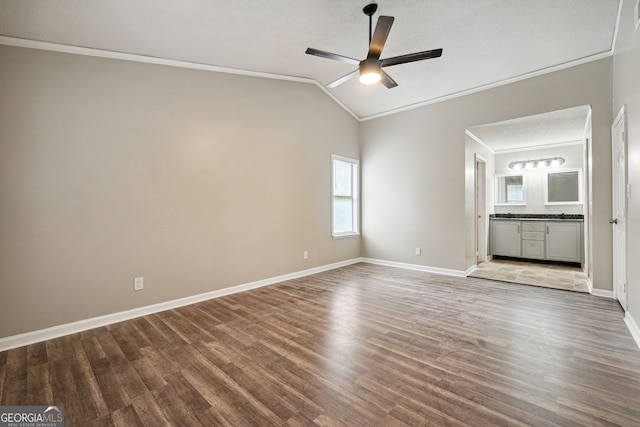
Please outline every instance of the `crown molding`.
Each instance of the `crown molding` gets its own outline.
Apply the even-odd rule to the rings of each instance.
[[[361,121],[367,121],[407,111],[461,97],[491,89],[528,79],[559,71],[613,56],[613,51],[609,50],[603,52],[554,66],[541,69],[530,73],[526,73],[512,78],[503,80],[454,93],[440,97],[425,101],[394,109],[381,113],[361,118]]]
[[[80,55],[87,56],[136,62],[182,68],[238,75],[260,78],[289,81],[299,83],[312,84],[318,87],[336,103],[358,121],[362,120],[322,85],[317,81],[312,79],[232,68],[211,65],[193,62],[177,60],[134,54],[82,47],[18,38],[4,36],[0,36],[0,45],[5,45],[33,49]]]
[[[489,84],[451,94],[383,112],[369,116],[361,117],[356,114],[337,98],[325,87],[313,79],[224,67],[186,61],[174,60],[164,58],[67,45],[5,36],[0,36],[0,45],[4,45],[88,56],[153,64],[231,74],[270,79],[289,81],[316,85],[335,102],[359,122],[367,121],[423,107],[513,83],[605,58],[613,56],[613,49],[555,66],[546,68]]]

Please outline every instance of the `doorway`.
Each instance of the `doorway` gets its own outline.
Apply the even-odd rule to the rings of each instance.
[[[627,307],[626,288],[626,200],[628,193],[626,170],[627,170],[625,135],[625,108],[623,107],[614,121],[612,125],[612,191],[613,201],[612,217],[610,221],[613,227],[613,284],[615,297],[626,312]]]
[[[476,235],[476,265],[487,261],[487,240],[488,233],[486,209],[486,160],[476,153],[475,156],[475,197]]]
[[[466,149],[481,153],[486,163],[481,164],[475,159],[476,185],[480,180],[478,174],[482,173],[482,166],[488,163],[491,167],[485,169],[485,197],[480,200],[482,188],[475,188],[475,215],[476,270],[471,276],[489,274],[487,266],[494,272],[500,269],[499,280],[553,287],[553,279],[558,276],[557,287],[590,293],[589,271],[583,268],[591,265],[589,238],[591,234],[588,209],[590,193],[588,185],[590,176],[587,145],[591,137],[591,108],[587,105],[468,128],[465,133],[473,140]],[[481,234],[482,226],[479,216],[482,211],[504,217],[529,219],[540,218],[544,221],[571,219],[581,222],[579,235],[581,257],[576,257],[578,262],[562,263],[538,261],[557,258],[554,248],[546,247],[546,238],[528,233],[527,242],[539,249],[535,254],[519,245],[522,254],[515,254],[513,260],[493,259],[490,219],[485,217],[485,234]],[[550,197],[551,177],[570,175],[580,185],[578,199],[555,198]],[[498,197],[494,177],[523,175],[520,197],[514,200]]]

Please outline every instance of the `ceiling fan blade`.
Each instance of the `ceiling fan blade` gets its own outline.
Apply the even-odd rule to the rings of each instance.
[[[347,63],[354,65],[359,65],[360,61],[352,58],[324,51],[312,48],[307,48],[305,53],[307,54],[325,58],[339,61]]]
[[[381,67],[396,65],[405,63],[418,61],[427,59],[436,58],[441,56],[443,51],[442,49],[435,49],[433,50],[425,51],[393,57],[384,59],[381,60]]]
[[[359,69],[357,69],[353,71],[326,85],[327,88],[334,88],[349,80],[357,75],[359,71]]]
[[[395,87],[399,85],[384,71],[380,69],[381,73],[381,81],[380,81],[383,85],[389,89],[390,89]]]
[[[394,21],[394,17],[388,16],[379,16],[370,44],[367,59],[373,58],[378,60],[381,54],[390,31],[392,25]]]

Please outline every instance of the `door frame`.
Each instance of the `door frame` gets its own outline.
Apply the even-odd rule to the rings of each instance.
[[[487,226],[487,205],[486,201],[487,193],[486,188],[487,174],[486,172],[487,160],[475,152],[474,165],[474,183],[475,205],[475,214],[474,218],[475,224],[475,237],[476,265],[487,260],[488,237]]]
[[[627,310],[626,286],[627,280],[627,212],[628,182],[627,172],[628,168],[628,162],[626,138],[626,106],[623,105],[611,126],[612,143],[612,216],[610,221],[612,225],[613,253],[613,290],[614,298],[618,300],[623,309]],[[621,130],[621,138],[616,137]],[[620,152],[622,156],[621,163],[619,156]]]

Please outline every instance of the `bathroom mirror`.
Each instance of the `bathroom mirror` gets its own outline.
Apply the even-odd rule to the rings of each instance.
[[[545,202],[546,205],[550,205],[581,204],[581,198],[582,188],[581,169],[563,169],[565,170],[549,171],[545,172],[544,186]]]
[[[495,205],[526,205],[526,176],[523,174],[500,174],[502,175],[496,175]]]

